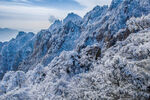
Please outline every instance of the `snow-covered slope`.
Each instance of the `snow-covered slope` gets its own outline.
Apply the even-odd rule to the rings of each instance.
[[[76,24],[80,24],[82,20],[82,18],[76,14],[72,13],[69,13],[65,19],[63,20],[63,24],[67,24],[70,20],[71,21]]]
[[[8,42],[6,42],[2,43],[4,42],[0,42],[0,53],[2,48],[6,43]]]
[[[49,31],[53,31],[56,30],[62,26],[62,21],[58,20],[57,20],[50,26]]]
[[[35,100],[39,99],[44,100],[46,99],[51,100],[58,100],[63,99],[68,100],[72,100],[103,99],[133,99],[137,99],[148,100],[150,96],[149,91],[150,93],[150,71],[149,67],[150,61],[149,63],[150,37],[150,29],[146,29],[137,33],[133,33],[124,41],[118,42],[113,46],[105,51],[105,52],[101,54],[100,49],[96,44],[91,46],[89,46],[84,49],[79,53],[76,51],[70,51],[62,52],[60,56],[55,58],[46,68],[39,64],[35,69],[29,71],[25,74],[19,71],[15,72],[10,72],[5,75],[0,85],[1,89],[1,94],[4,94],[0,98],[5,100],[6,99],[17,100],[21,99],[26,100]]]
[[[33,43],[31,39],[33,38],[34,34],[32,33],[19,32],[16,38],[9,41],[10,42],[4,43],[4,44],[1,49],[0,58],[0,68],[1,72],[0,74],[0,78],[2,78],[3,74],[7,71],[13,70],[17,70],[18,64],[22,62],[22,60],[26,59],[32,52],[33,50]]]
[[[5,67],[13,70],[6,73],[0,83],[0,99],[5,100],[75,100],[79,100],[102,99],[119,100],[117,99],[133,100],[137,99],[142,100],[149,100],[150,96],[150,73],[149,62],[150,50],[149,46],[150,42],[150,0],[112,0],[110,7],[106,6],[101,7],[97,5],[93,10],[89,12],[82,18],[75,14],[71,13],[62,21],[57,20],[51,25],[49,29],[45,30],[41,30],[36,36],[30,38],[25,44],[19,45],[16,43],[22,43],[19,38],[25,35],[22,33],[20,33],[15,40],[9,42],[6,45],[13,43],[13,41],[19,41],[12,44],[21,47],[17,49],[12,53],[13,57],[13,62],[7,64],[11,64],[11,67]],[[3,51],[5,45],[1,46]],[[2,52],[2,56],[3,55],[7,53]],[[16,68],[17,66],[17,71],[12,68]],[[10,55],[8,58],[12,59]],[[0,63],[3,63],[2,59]]]
[[[21,71],[22,70],[26,71],[29,69],[33,69],[37,64],[43,62],[41,63],[45,66],[49,64],[54,57],[59,56],[60,53],[64,50],[69,51],[74,49],[75,47],[79,51],[89,45],[94,45],[92,44],[98,43],[102,50],[103,51],[115,44],[117,40],[122,40],[126,38],[131,32],[126,29],[126,21],[133,16],[138,17],[143,15],[147,15],[150,11],[150,7],[149,6],[150,4],[148,0],[143,1],[139,0],[129,1],[131,0],[126,0],[122,1],[118,0],[114,0],[111,5],[110,7],[106,6],[101,7],[97,6],[91,11],[86,14],[83,19],[77,15],[73,13],[68,14],[66,18],[62,21],[57,20],[52,24],[48,30],[44,30],[38,33],[36,40],[37,40],[35,46],[35,50],[28,60],[23,62],[19,67]],[[124,33],[127,34],[123,37],[118,36],[117,38],[113,36],[119,31],[119,30],[125,28]]]
[[[102,10],[102,17],[101,15],[97,17],[94,18],[95,20],[91,25],[85,26],[85,29],[83,30],[81,35],[78,41],[79,41],[78,46],[79,44],[79,48],[85,47],[85,46],[90,44],[90,45],[98,42],[99,43],[101,47],[109,47],[115,43],[114,41],[111,41],[111,43],[110,45],[109,40],[112,40],[114,39],[112,39],[113,35],[117,33],[120,29],[122,29],[126,28],[126,21],[132,17],[139,17],[143,15],[146,15],[150,13],[150,1],[148,0],[113,0],[111,5],[108,9],[104,7],[105,9]],[[95,10],[94,8],[91,12],[95,12]],[[94,15],[92,13],[90,14]],[[87,14],[89,14],[88,12]],[[87,16],[86,14],[85,16]],[[99,18],[100,16],[100,20]],[[95,19],[99,19],[97,20]]]
[[[76,40],[80,37],[81,31],[81,27],[78,22],[81,20],[78,20],[74,21],[74,19],[71,19],[75,17],[76,19],[77,15],[71,13],[64,19],[66,19],[65,23],[63,23],[60,21],[55,21],[54,24],[52,24],[48,30],[43,30],[36,35],[36,41],[34,47],[35,48],[32,55],[31,54],[30,58],[23,62],[19,67],[20,71],[21,70],[27,71],[29,69],[33,69],[38,63],[42,63],[45,66],[49,64],[53,58],[60,55],[60,54],[63,50],[68,51],[73,50],[76,46]],[[53,28],[56,26],[57,26],[57,28]]]
[[[84,26],[89,25],[95,22],[100,20],[102,16],[103,17],[105,15],[107,10],[108,10],[108,6],[104,6],[100,7],[101,6],[97,6],[93,8],[93,10],[89,12],[84,16],[83,20],[83,24]]]

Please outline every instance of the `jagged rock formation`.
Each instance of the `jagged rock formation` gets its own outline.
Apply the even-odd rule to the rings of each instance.
[[[15,53],[13,52],[15,58],[13,64],[11,66],[15,64],[17,71],[11,71],[5,74],[3,78],[0,83],[0,99],[5,100],[49,100],[76,100],[105,99],[115,100],[119,99],[136,100],[134,99],[145,100],[150,100],[150,70],[149,65],[150,50],[149,46],[150,38],[150,0],[113,0],[110,7],[106,6],[101,7],[97,6],[91,11],[89,12],[82,18],[75,14],[71,13],[62,21],[57,20],[51,25],[49,29],[40,31],[37,35],[29,39],[22,48],[18,50],[19,52]],[[24,33],[20,33],[14,41],[18,40],[17,38],[23,35],[24,37]],[[0,48],[4,49],[3,43],[1,43]],[[7,67],[10,68],[16,68],[14,67]]]
[[[99,20],[98,20],[92,24],[85,27],[85,30],[83,31],[81,36],[79,40],[79,48],[85,47],[86,45],[90,45],[96,43],[97,41],[104,50],[106,49],[103,47],[110,47],[110,46],[115,44],[115,41],[111,41],[112,44],[109,46],[110,45],[106,45],[110,43],[109,39],[110,40],[114,40],[112,38],[114,34],[115,34],[121,29],[127,28],[126,27],[126,21],[132,17],[139,17],[143,15],[146,15],[150,13],[149,8],[150,10],[149,4],[150,6],[150,4],[149,0],[142,1],[140,0],[113,0],[112,3],[109,8],[105,7],[103,7],[100,9],[104,8],[101,14],[103,15],[101,16],[100,14],[96,19],[98,18]],[[97,7],[96,8],[92,10],[95,11],[95,10]],[[90,14],[94,15],[93,13]],[[99,18],[100,17],[100,19]]]
[[[68,15],[63,22],[59,21],[58,20],[54,22],[48,30],[43,30],[36,35],[36,39],[34,47],[35,48],[32,55],[31,54],[30,58],[25,61],[19,67],[20,70],[27,71],[30,69],[33,69],[38,63],[42,63],[45,66],[49,64],[53,58],[60,55],[60,54],[63,50],[68,51],[73,50],[76,46],[76,40],[80,37],[81,31],[81,26],[79,26],[79,22],[81,21],[80,17],[78,18],[78,16],[72,13]],[[78,19],[74,20],[77,16]],[[53,28],[56,27],[58,28]],[[32,63],[32,67],[31,65]]]
[[[72,13],[69,13],[67,17],[63,20],[63,24],[66,24],[70,21],[76,24],[80,24],[82,20],[82,18],[76,14]]]
[[[28,34],[24,32],[19,32],[19,33],[16,38],[9,41],[10,42],[3,43],[3,46],[1,47],[0,58],[0,71],[1,69],[0,75],[0,79],[1,79],[4,73],[8,71],[15,70],[15,72],[18,68],[17,66],[32,53],[33,49],[34,42],[32,41],[34,40],[30,40],[33,38],[34,34],[32,33],[28,33]]]

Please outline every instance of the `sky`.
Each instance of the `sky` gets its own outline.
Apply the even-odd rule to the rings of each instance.
[[[31,31],[36,33],[42,29],[46,29],[52,24],[54,20],[59,19],[61,20],[67,16],[67,14],[73,12],[81,16],[82,17],[89,11],[93,9],[94,6],[99,5],[101,6],[106,5],[110,5],[111,1],[112,0],[0,0],[0,28],[7,28],[16,29],[20,31],[24,31],[29,32]],[[1,34],[0,36],[0,42],[1,40]]]

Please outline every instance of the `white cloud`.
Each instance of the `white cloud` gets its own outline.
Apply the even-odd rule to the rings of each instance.
[[[54,16],[52,15],[50,15],[49,20],[50,23],[52,23],[56,20],[58,19]]]
[[[77,2],[86,7],[88,8],[86,9],[92,9],[94,6],[99,5],[101,6],[106,5],[110,5],[110,4],[112,0],[74,0]]]
[[[49,16],[55,15],[57,18],[62,19],[67,15],[68,11],[60,10],[52,8],[48,8],[32,6],[15,5],[1,5],[0,3],[0,27],[7,27],[20,30],[28,31],[32,31],[36,32],[40,30],[40,29],[47,28],[51,25],[50,24],[48,20],[49,20]],[[4,18],[1,18],[2,17]]]

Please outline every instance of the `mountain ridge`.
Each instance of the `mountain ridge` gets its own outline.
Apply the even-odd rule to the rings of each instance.
[[[110,7],[106,6],[96,6],[93,10],[89,12],[82,18],[77,15],[72,13],[67,15],[71,15],[71,18],[66,17],[67,21],[61,21],[57,20],[51,25],[49,29],[42,30],[36,35],[30,35],[25,45],[19,51],[15,56],[16,59],[12,59],[17,62],[10,68],[16,68],[15,70],[11,70],[5,74],[3,78],[0,83],[0,99],[5,100],[9,99],[16,100],[22,99],[23,100],[35,100],[39,99],[58,100],[62,99],[71,100],[76,100],[103,99],[129,99],[133,100],[139,98],[137,99],[147,100],[150,98],[149,91],[150,82],[149,65],[149,56],[150,50],[149,46],[150,38],[150,4],[149,0],[142,1],[140,0],[113,0]],[[28,35],[23,33],[20,33],[19,37],[22,38],[22,35]],[[3,62],[0,54],[0,66]],[[7,50],[2,47],[3,51]]]

